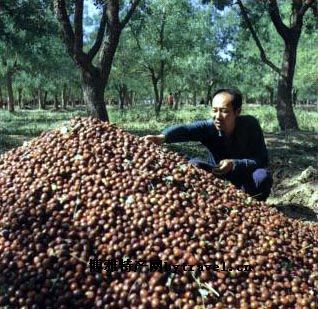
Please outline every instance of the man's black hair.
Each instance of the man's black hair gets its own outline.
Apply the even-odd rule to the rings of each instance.
[[[242,95],[240,91],[236,89],[232,88],[222,88],[218,90],[213,94],[212,99],[218,94],[224,92],[229,94],[233,96],[232,105],[234,111],[235,111],[241,108],[242,104]]]

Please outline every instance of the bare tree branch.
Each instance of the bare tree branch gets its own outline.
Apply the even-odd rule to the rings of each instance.
[[[59,20],[62,26],[62,32],[65,44],[66,44],[69,53],[73,58],[73,51],[75,39],[74,33],[67,13],[65,4],[65,0],[54,0],[54,5],[58,20]]]
[[[131,31],[131,33],[132,33],[135,40],[138,48],[141,52],[143,51],[143,50],[140,43],[138,36],[135,31],[134,31],[132,27],[130,27]],[[142,59],[143,57],[144,65],[145,67],[151,71],[153,70],[154,72],[154,68],[149,64],[147,60],[144,56],[143,53],[141,53]]]
[[[262,61],[270,67],[276,72],[279,74],[280,74],[280,69],[273,63],[267,58],[266,54],[262,45],[251,22],[247,13],[246,9],[241,0],[238,0],[237,2],[239,6],[243,17],[248,27],[257,46],[260,52],[260,56]]]
[[[140,2],[140,0],[134,0],[131,5],[131,6],[126,15],[120,23],[121,27],[121,29],[123,29],[129,21],[131,18],[136,8]]]
[[[162,16],[160,28],[159,39],[160,49],[163,50],[164,46],[164,34],[165,30],[166,16],[166,12],[164,9]]]
[[[88,53],[88,57],[90,61],[95,57],[100,48],[103,41],[104,36],[107,23],[107,15],[106,13],[107,9],[107,5],[106,3],[103,7],[103,11],[102,16],[100,22],[100,24],[95,42],[91,49],[90,49]]]
[[[313,3],[312,7],[311,5],[312,12],[316,18],[317,16],[318,18],[318,1],[316,0],[316,3]]]
[[[281,18],[278,6],[276,0],[269,0],[269,6],[268,8],[270,17],[277,31],[280,35],[285,41],[288,39],[288,33],[290,30],[283,22]]]
[[[16,7],[10,6],[4,3],[0,3],[0,13],[3,13],[4,12],[10,15],[10,16],[14,16],[16,14],[14,14]]]
[[[166,13],[166,12],[164,9],[162,16],[160,30],[160,37],[159,42],[160,46],[160,50],[163,51],[164,47],[164,42],[165,36],[164,38],[165,31]],[[158,75],[161,79],[163,77],[164,73],[165,62],[162,58],[160,61],[160,69]]]
[[[160,77],[159,75],[156,75],[154,68],[150,67],[148,67],[149,71],[150,71],[150,75],[153,81],[156,83],[159,81]]]
[[[76,22],[74,19],[75,27],[76,35],[75,35],[66,9],[66,5],[65,0],[54,0],[54,4],[56,13],[59,21],[62,27],[63,39],[67,48],[69,54],[76,64],[76,65],[89,72],[95,69],[88,60],[87,55],[82,51],[83,37],[82,21],[83,8],[80,8],[83,4],[83,0],[76,0],[75,14],[77,17],[75,15]],[[78,8],[77,5],[81,6]]]
[[[108,24],[109,26],[107,30],[108,34],[107,39],[104,43],[104,45],[101,51],[101,66],[102,74],[101,72],[103,78],[109,75],[111,67],[111,64],[114,58],[115,53],[119,42],[119,38],[121,33],[119,18],[119,0],[108,0],[107,5],[106,12]]]
[[[74,34],[75,40],[75,48],[77,53],[80,52],[82,52],[83,44],[83,0],[76,0],[75,3],[75,11],[74,22],[75,36]]]
[[[119,5],[118,0],[111,0],[107,1],[107,9],[106,11],[110,27],[114,27],[115,26],[119,28],[120,28],[119,13]]]
[[[296,22],[297,24],[301,24],[302,22],[303,17],[308,9],[312,6],[313,6],[314,2],[313,0],[307,0],[302,6],[300,10],[297,13]]]
[[[107,0],[107,8],[106,13],[108,22],[107,35],[107,40],[105,40],[104,45],[101,52],[101,70],[102,70],[101,74],[102,78],[108,78],[110,71],[112,62],[118,45],[121,32],[123,29],[123,25],[120,21],[119,16],[119,0]]]

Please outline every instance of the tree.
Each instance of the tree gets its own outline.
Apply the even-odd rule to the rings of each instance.
[[[238,19],[235,10],[228,10],[221,15],[223,20],[222,27],[223,36],[231,36],[227,41],[230,47],[224,51],[224,68],[220,75],[221,75],[223,85],[231,85],[240,89],[244,95],[247,102],[254,103],[268,103],[273,102],[274,96],[275,83],[277,83],[277,74],[268,66],[265,67],[259,56],[259,51],[248,29],[242,28],[242,22]],[[264,12],[257,11],[257,13],[252,16],[255,21],[254,26],[257,31],[259,38],[264,42],[263,45],[272,61],[279,61],[281,48],[283,47],[275,30],[269,22]]]
[[[297,92],[297,100],[300,101],[306,100],[317,101],[318,85],[318,68],[317,63],[318,57],[317,53],[318,31],[318,21],[313,14],[308,18],[307,18],[304,24],[304,30],[299,43],[299,50],[297,56],[297,65],[295,74],[295,78],[294,87]]]
[[[277,117],[281,130],[292,129],[298,129],[297,121],[294,113],[292,104],[293,100],[292,98],[293,84],[296,62],[298,42],[301,36],[303,24],[303,19],[305,15],[310,8],[317,14],[317,3],[313,0],[293,0],[290,7],[289,26],[287,26],[281,15],[280,9],[276,0],[262,0],[257,3],[249,1],[249,4],[252,9],[247,9],[246,5],[241,0],[237,0],[240,9],[241,15],[255,42],[259,50],[262,61],[278,74],[277,97],[276,103]],[[274,64],[267,56],[253,24],[250,11],[254,12],[262,7],[266,9],[270,17],[271,21],[284,44],[284,48],[281,67]],[[224,6],[232,3],[232,1],[217,1]]]
[[[38,53],[42,46],[39,42],[44,37],[54,35],[53,21],[46,2],[33,0],[27,1],[11,1],[5,0],[0,3],[1,20],[0,23],[0,55],[1,53],[0,63],[6,82],[6,86],[9,99],[9,112],[14,112],[14,104],[13,81],[15,75],[23,70],[28,70],[32,67],[31,63],[36,63]]]
[[[116,93],[115,95],[119,97],[119,106],[122,111],[125,106],[132,105],[134,100],[136,99],[136,95],[137,91],[140,95],[144,91],[147,80],[144,75],[144,69],[139,65],[140,61],[140,54],[134,40],[127,29],[125,29],[122,34],[122,38],[116,53],[108,87],[108,89],[112,88]]]
[[[102,15],[94,44],[91,47],[86,53],[83,48],[83,0],[74,0],[74,21],[72,25],[65,0],[54,0],[55,9],[62,31],[64,43],[65,43],[69,54],[74,61],[76,65],[81,71],[83,86],[84,101],[90,106],[92,115],[103,121],[109,121],[104,99],[104,92],[110,75],[112,64],[122,31],[131,18],[138,5],[141,0],[132,0],[130,7],[125,3],[121,6],[119,0],[98,1],[98,4],[102,11]],[[100,50],[100,61],[99,65],[94,65],[93,60]],[[124,18],[120,20],[120,15],[126,14]]]
[[[3,69],[3,73],[8,96],[8,109],[10,113],[14,112],[14,104],[13,83],[13,77],[16,72],[21,68],[18,64],[18,60],[16,55],[15,58],[10,58],[6,55],[3,52],[1,58],[1,62]],[[0,46],[0,50],[1,52],[1,48]]]
[[[177,103],[179,98],[180,104],[184,99],[188,100],[190,95],[194,104],[196,104],[198,95],[201,102],[202,98],[207,105],[210,100],[210,97],[212,88],[215,84],[216,80],[220,80],[221,64],[220,49],[223,47],[221,42],[219,42],[217,34],[218,27],[215,24],[215,20],[213,17],[212,7],[198,6],[194,6],[192,17],[187,20],[190,36],[190,40],[186,41],[182,47],[178,46],[179,49],[185,50],[181,57],[177,57],[173,65],[173,69],[167,80],[171,90],[174,89],[177,94],[175,102]]]
[[[180,1],[164,0],[165,1],[153,0],[148,3],[147,8],[139,13],[132,22],[130,29],[138,47],[142,66],[147,70],[152,84],[155,100],[155,111],[158,116],[160,112],[169,75],[177,75],[181,73],[182,69],[180,68],[181,60],[194,50],[196,44],[195,40],[198,39],[193,27],[198,13],[188,0],[184,0]],[[171,89],[175,93],[178,89]]]

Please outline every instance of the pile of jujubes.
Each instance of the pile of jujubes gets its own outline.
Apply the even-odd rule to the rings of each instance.
[[[113,125],[90,118],[76,118],[66,127],[46,133],[24,145],[0,156],[0,306],[30,308],[247,308],[318,308],[318,250],[317,227],[287,218],[274,209],[249,197],[234,187],[187,163],[186,159],[163,148],[127,133]],[[161,261],[167,268],[147,269],[150,261]],[[93,270],[89,261],[103,261],[103,270]],[[169,271],[169,265],[189,265],[175,271]],[[126,262],[135,266],[128,271],[121,267]],[[249,271],[242,270],[241,265],[250,265]],[[219,269],[207,267],[219,264]],[[115,269],[107,267],[115,262]],[[145,267],[136,268],[139,262]]]

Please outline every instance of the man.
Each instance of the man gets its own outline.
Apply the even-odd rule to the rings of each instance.
[[[159,135],[151,135],[145,136],[145,139],[153,142],[159,145],[165,142],[170,143],[193,141],[198,141],[208,148],[209,152],[209,156],[207,162],[197,158],[190,160],[191,163],[231,182],[237,187],[259,200],[265,201],[270,193],[272,182],[272,178],[268,169],[268,156],[263,134],[262,130],[258,122],[254,117],[246,115],[241,116],[242,95],[239,91],[232,89],[220,89],[213,95],[211,115],[213,119],[201,121],[197,121],[187,125],[177,125],[167,128]]]

